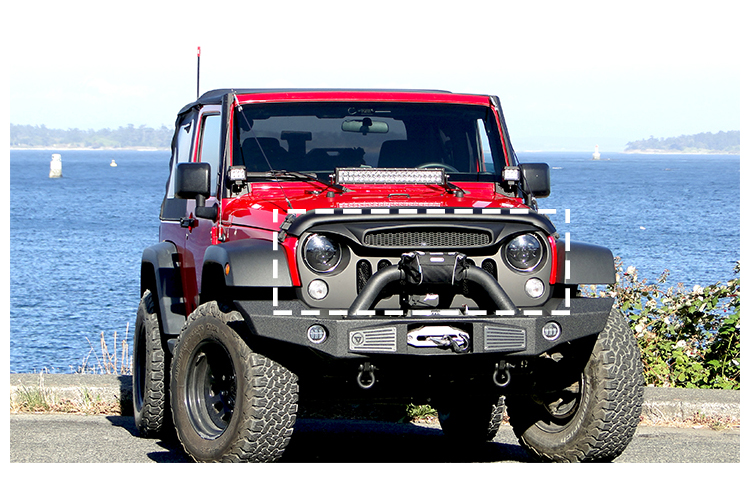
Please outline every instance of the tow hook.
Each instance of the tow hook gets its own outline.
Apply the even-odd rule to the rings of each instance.
[[[499,363],[496,363],[495,368],[493,375],[493,382],[499,387],[506,387],[510,382],[511,378],[509,368],[514,368],[514,366],[503,361]]]
[[[368,362],[366,362],[359,366],[359,372],[357,376],[357,382],[359,386],[363,389],[367,389],[372,388],[376,380],[374,372],[377,368],[373,365]]]

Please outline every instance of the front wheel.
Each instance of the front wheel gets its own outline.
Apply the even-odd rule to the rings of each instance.
[[[510,423],[520,443],[534,457],[549,461],[610,461],[620,455],[631,441],[640,419],[644,387],[643,369],[637,342],[622,314],[612,309],[604,329],[599,335],[582,370],[575,374],[569,366],[561,366],[561,377],[572,383],[556,391],[532,395],[508,395],[507,402]]]
[[[180,335],[172,365],[171,399],[174,423],[177,434],[187,453],[197,461],[244,462],[268,462],[278,460],[289,443],[296,417],[298,393],[297,377],[280,364],[251,350],[232,325],[242,321],[241,315],[235,311],[224,310],[215,302],[209,302],[198,307],[190,316]]]

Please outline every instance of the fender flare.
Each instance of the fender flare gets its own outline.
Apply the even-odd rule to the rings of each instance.
[[[228,287],[292,287],[293,283],[285,251],[278,245],[275,249],[272,241],[255,239],[243,239],[209,246],[204,255],[202,287],[211,281],[206,281],[212,269],[220,269],[224,278],[224,284]]]
[[[179,258],[176,246],[172,242],[164,241],[146,248],[142,253],[141,266],[141,296],[148,288],[155,296],[155,303],[162,333],[171,336],[178,335],[185,321],[185,302],[182,293],[182,287],[180,269],[178,264]]]
[[[562,271],[563,283],[567,285],[594,284],[615,284],[615,270],[613,254],[608,248],[579,242],[570,242],[570,251],[558,252],[558,259],[562,258],[558,263],[558,269]]]

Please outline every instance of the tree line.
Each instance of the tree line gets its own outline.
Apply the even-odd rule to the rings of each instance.
[[[730,153],[740,153],[740,130],[735,130],[726,132],[722,131],[715,133],[708,132],[690,135],[682,135],[678,137],[662,138],[657,139],[652,136],[648,139],[644,139],[627,143],[625,151],[644,150],[682,151],[689,152],[695,150],[706,150]]]
[[[20,125],[10,124],[10,147],[60,147],[83,148],[128,148],[132,147],[147,148],[170,148],[173,130],[163,125],[159,128],[153,128],[143,125],[136,127],[132,124],[114,129],[105,128],[98,130],[89,129],[85,130],[74,128],[65,130],[48,128],[44,125]]]

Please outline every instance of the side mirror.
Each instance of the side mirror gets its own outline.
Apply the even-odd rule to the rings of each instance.
[[[175,176],[175,197],[182,199],[196,199],[196,204],[195,213],[196,217],[214,220],[218,217],[218,210],[216,205],[209,207],[205,207],[205,200],[210,196],[211,186],[210,176],[212,171],[209,163],[181,163],[177,165]]]
[[[522,190],[528,195],[538,198],[549,197],[551,190],[550,170],[548,164],[544,163],[525,163],[519,165],[521,172],[521,178]]]
[[[207,163],[181,163],[177,165],[175,177],[175,197],[183,199],[194,199],[201,195],[204,199],[210,196],[210,165]]]

